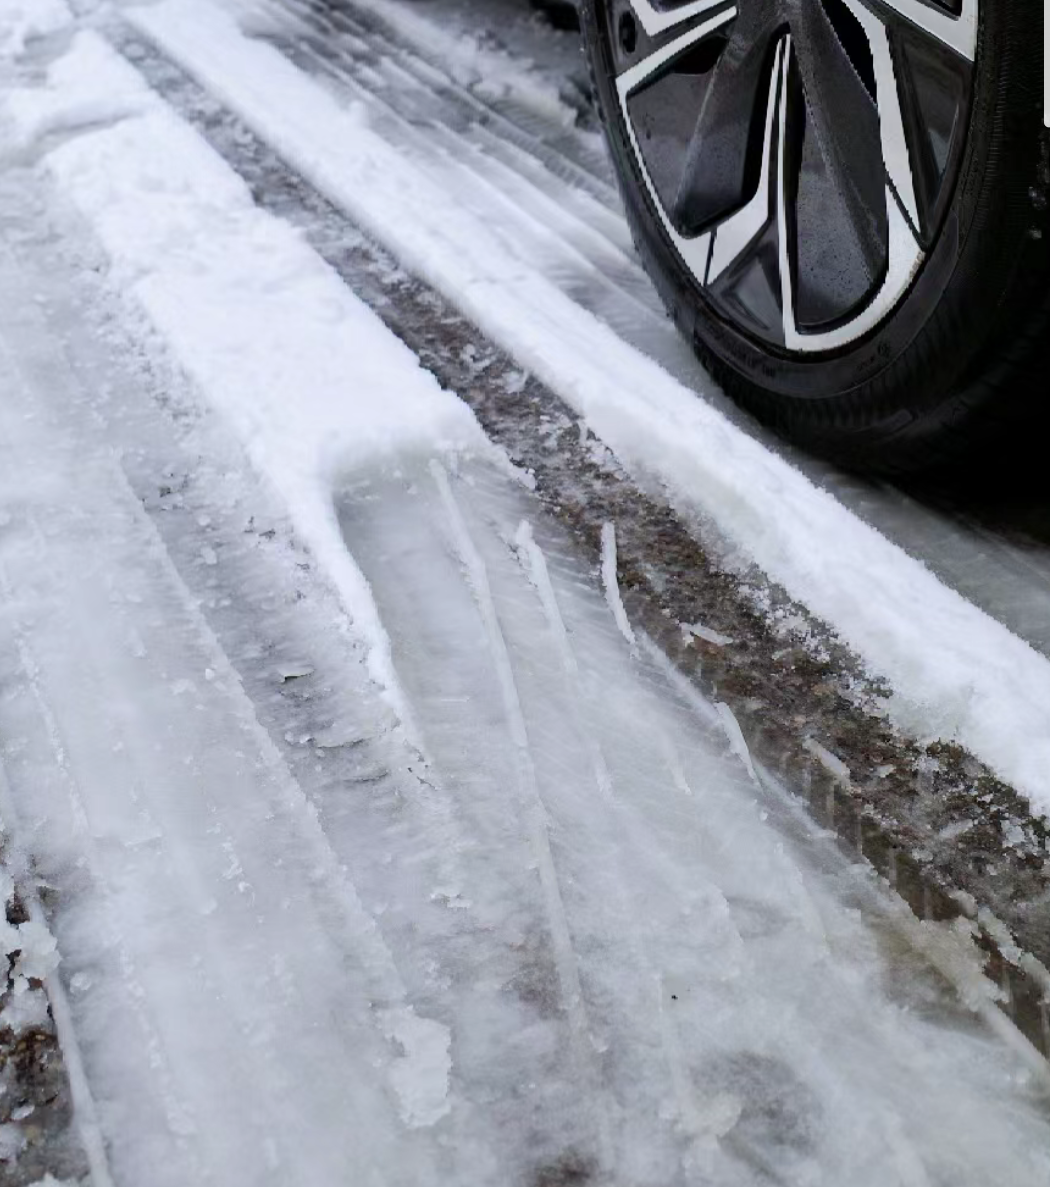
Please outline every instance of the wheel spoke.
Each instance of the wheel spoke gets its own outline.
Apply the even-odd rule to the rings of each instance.
[[[888,10],[971,62],[976,54],[977,20],[977,0],[962,0],[960,15],[955,16],[920,0],[876,0],[869,6],[872,13]]]
[[[647,189],[664,229],[690,272],[701,280],[706,273],[710,249],[710,234],[705,234],[691,238],[681,235],[673,225],[659,196],[640,149],[627,106],[628,97],[661,68],[686,51],[694,44],[725,26],[736,16],[736,10],[729,7],[665,45],[617,77],[618,98],[632,148]]]
[[[772,201],[771,175],[774,162],[774,138],[778,101],[782,101],[786,57],[790,47],[790,38],[784,38],[777,47],[769,81],[763,136],[761,164],[757,190],[749,202],[730,217],[717,226],[706,283],[713,283],[733,261],[737,259],[768,223],[773,212],[771,207]]]
[[[884,134],[877,105],[860,73],[851,62],[823,5],[815,4],[804,9],[800,36],[792,48],[804,91],[806,132],[814,138],[824,174],[822,184],[847,213],[872,280],[881,269],[885,240],[885,187],[882,164],[885,157]],[[885,85],[875,64],[875,84],[879,98]],[[911,194],[909,170],[903,178],[907,192]]]
[[[725,5],[728,0],[694,0],[690,3],[667,10],[657,10],[649,0],[629,0],[630,5],[643,29],[649,37],[654,37],[676,27],[700,17]]]
[[[677,225],[685,230],[705,228],[746,204],[756,188],[759,154],[753,141],[769,121],[762,122],[763,102],[776,91],[776,75],[771,53],[776,25],[758,9],[746,10],[736,19],[730,39],[716,66],[692,136],[674,205],[673,218]]]
[[[737,10],[731,7],[720,11],[713,17],[690,29],[671,41],[666,43],[619,75],[616,80],[618,93],[622,107],[630,95],[661,69],[701,40],[727,24],[737,16]],[[637,13],[636,0],[632,0],[632,6]]]
[[[913,227],[920,226],[909,152],[904,130],[900,93],[887,31],[881,21],[858,0],[843,0],[860,24],[868,40],[874,67],[883,159],[887,175]],[[904,0],[894,0],[899,4]]]
[[[783,95],[778,112],[777,208],[776,208],[784,340],[788,348],[802,352],[811,352],[838,349],[868,332],[891,310],[910,284],[924,258],[921,247],[888,188],[886,195],[888,238],[888,259],[886,273],[879,288],[861,314],[834,329],[820,333],[801,333],[796,322],[788,220],[788,200],[789,184],[786,145],[787,67],[785,62],[782,87]]]
[[[784,343],[790,347],[797,336],[792,270],[789,252],[790,232],[787,215],[788,186],[786,141],[787,125],[787,79],[791,61],[790,39],[785,51],[781,102],[778,107],[776,204],[777,232]]]

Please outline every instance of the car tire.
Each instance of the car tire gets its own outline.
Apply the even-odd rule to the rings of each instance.
[[[1047,201],[1050,190],[1050,142],[1042,117],[1042,0],[944,0],[820,0],[790,7],[779,0],[702,0],[657,8],[646,0],[581,0],[581,22],[596,97],[637,248],[667,307],[711,374],[737,403],[794,443],[854,468],[894,475],[972,459],[1024,433],[1045,414],[1050,356],[1050,264]]]

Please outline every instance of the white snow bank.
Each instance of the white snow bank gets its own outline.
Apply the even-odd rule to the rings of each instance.
[[[72,19],[70,11],[63,0],[0,0],[0,56],[15,56],[21,53],[31,38],[50,34],[64,28]]]
[[[418,273],[457,303],[478,325],[573,406],[627,467],[662,476],[679,500],[709,514],[773,579],[836,629],[842,639],[895,689],[889,708],[898,725],[922,738],[957,739],[1028,796],[1036,812],[1050,812],[1050,663],[1012,633],[937,580],[929,571],[619,338],[539,272],[529,248],[499,234],[500,209],[494,199],[490,219],[478,217],[486,195],[473,195],[469,211],[445,175],[408,159],[370,130],[364,108],[347,109],[271,47],[243,36],[231,18],[204,0],[169,0],[134,12],[133,19],[308,178]]]
[[[441,389],[437,382],[290,227],[255,207],[246,184],[185,124],[160,102],[133,68],[93,32],[82,32],[50,72],[47,89],[21,92],[7,101],[7,113],[19,136],[33,136],[43,128],[80,127],[81,133],[45,155],[46,165],[92,225],[111,260],[113,285],[146,315],[206,397],[232,422],[256,467],[276,484],[303,540],[326,569],[371,645],[371,672],[397,699],[384,636],[366,587],[344,547],[331,505],[331,490],[341,473],[357,464],[417,449],[489,448],[468,407]],[[129,117],[111,127],[84,128],[84,115],[111,101],[119,95]]]

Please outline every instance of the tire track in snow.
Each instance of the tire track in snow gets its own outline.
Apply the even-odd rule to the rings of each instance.
[[[596,786],[603,800],[608,804],[621,839],[616,851],[617,865],[624,871],[623,848],[630,849],[633,870],[644,869],[655,882],[663,880],[659,864],[643,851],[638,839],[641,831],[628,819],[616,795],[615,787],[601,743],[584,718],[589,698],[581,681],[579,667],[559,605],[543,551],[536,542],[530,524],[523,520],[514,539],[542,606],[558,654],[574,723],[589,756]],[[697,1106],[681,1054],[683,1044],[668,1006],[672,991],[659,971],[659,961],[646,951],[645,935],[635,910],[623,893],[626,880],[622,872],[615,880],[621,915],[630,920],[629,943],[633,962],[640,975],[653,977],[653,1007],[657,1016],[663,1048],[681,1125],[691,1140],[709,1139],[712,1135],[712,1115],[704,1116]],[[636,641],[623,612],[622,602],[610,606],[619,631],[625,636],[633,655],[637,655]],[[710,885],[713,906],[729,915],[729,904],[717,887]],[[728,963],[739,958],[743,940],[735,930],[736,951],[724,954]],[[603,584],[609,600],[609,581],[603,557]],[[665,749],[670,742],[662,735]],[[615,574],[615,554],[613,550],[613,570]]]
[[[194,397],[187,405],[163,381],[156,395],[190,431],[186,442],[172,441],[139,406],[144,392],[132,386],[126,398],[104,401],[93,430],[131,444],[124,459],[133,487],[200,613],[212,627],[276,745],[313,793],[326,833],[342,860],[368,873],[369,909],[383,917],[384,934],[395,936],[398,961],[409,965],[414,998],[452,1027],[459,1043],[453,1073],[453,1114],[441,1125],[450,1149],[484,1154],[478,1163],[472,1155],[468,1173],[484,1176],[486,1159],[494,1182],[504,1182],[507,1168],[517,1166],[518,1130],[549,1149],[556,1166],[567,1141],[588,1140],[589,1125],[572,1126],[569,1120],[590,1113],[590,1092],[557,1064],[560,1047],[549,1041],[555,1030],[550,1021],[544,945],[533,943],[540,931],[515,899],[516,878],[482,876],[496,861],[488,831],[478,834],[468,812],[453,831],[416,807],[420,798],[445,796],[440,779],[423,766],[418,783],[394,774],[362,787],[360,799],[347,798],[347,787],[325,788],[316,768],[329,765],[327,682],[342,683],[352,698],[374,696],[375,690],[355,686],[353,674],[360,657],[333,644],[332,630],[346,618],[300,600],[319,592],[301,570],[310,566],[301,548],[287,558],[295,583],[250,557],[282,548],[272,504],[253,484],[234,481],[231,442],[208,428]],[[361,746],[389,765],[408,764],[418,772],[421,758],[392,742]],[[293,689],[321,691],[312,705],[304,697],[302,717],[273,706]],[[271,670],[282,658],[299,660],[287,668],[296,675],[275,694]],[[214,834],[218,870],[234,870],[222,836]],[[88,368],[100,390],[109,390],[113,376]],[[116,328],[105,324],[99,337],[108,343]],[[388,816],[380,833],[368,817]],[[82,303],[91,308],[102,295],[93,291]],[[296,606],[296,615],[273,610],[285,603]],[[250,508],[263,522],[244,525]],[[448,853],[461,860],[458,870],[444,860]],[[268,646],[268,637],[282,640],[278,653]],[[260,667],[270,668],[271,681],[260,679]],[[150,589],[135,592],[134,607]],[[506,802],[497,807],[506,821]]]
[[[483,559],[476,548],[449,481],[448,472],[440,462],[432,461],[429,467],[444,508],[453,543],[477,603],[503,699],[503,707],[516,750],[519,801],[523,804],[528,824],[528,834],[543,888],[548,920],[565,1007],[569,1018],[575,1059],[593,1095],[597,1116],[598,1151],[603,1167],[614,1167],[609,1119],[605,1109],[603,1088],[593,1060],[594,1045],[580,981],[578,966],[551,847],[547,815],[537,781],[525,719],[511,661]]]
[[[365,1006],[348,1027],[333,1027],[327,1046],[342,1051],[351,1068],[371,1046],[373,1057],[359,1087],[357,1105],[363,1118],[371,1112],[379,1145],[388,1126],[366,1106],[359,1089],[380,1097],[370,1082],[382,1067],[408,1125],[431,1124],[447,1109],[446,1028],[414,1014],[391,955],[334,853],[312,810],[244,698],[237,676],[175,569],[140,501],[105,454],[77,465],[80,503],[76,508],[52,507],[53,490],[21,473],[28,460],[53,476],[73,466],[73,458],[92,435],[75,415],[55,432],[53,418],[19,417],[30,397],[20,366],[10,366],[18,382],[6,384],[7,481],[18,479],[26,497],[1,555],[8,623],[15,625],[18,648],[15,669],[26,696],[7,705],[5,719],[34,741],[11,767],[12,797],[24,822],[22,846],[33,851],[68,897],[58,902],[60,944],[73,942],[62,920],[71,913],[88,915],[103,938],[100,952],[67,951],[68,968],[80,968],[111,1004],[117,995],[137,1022],[141,1038],[128,1049],[100,1052],[93,1032],[86,1053],[89,1073],[139,1051],[152,1067],[149,1090],[134,1104],[150,1112],[146,1098],[156,1090],[171,1143],[180,1150],[166,1174],[182,1173],[197,1182],[211,1182],[217,1164],[224,1185],[253,1173],[251,1161],[236,1171],[213,1143],[221,1103],[206,1117],[193,1099],[202,1071],[176,1040],[179,1018],[152,948],[160,938],[192,961],[174,977],[201,1010],[192,1047],[211,1040],[231,1057],[231,1073],[253,1088],[235,1108],[242,1111],[243,1133],[230,1132],[230,1140],[257,1135],[254,1183],[271,1181],[278,1165],[296,1165],[302,1155],[302,1136],[283,1124],[291,1101],[311,1091],[309,1079],[294,1076],[297,1058],[288,1046],[300,1041],[305,1053],[317,1038],[296,1035],[293,1020],[316,1019],[319,1004],[332,986],[322,973],[346,961],[350,975],[343,1007]],[[48,398],[83,406],[61,364],[43,356],[47,348],[26,310],[19,315],[35,378],[48,377]],[[211,752],[193,724],[188,735],[201,745],[178,762],[179,729],[194,710],[186,695],[210,702],[215,718],[230,726],[226,750]],[[302,946],[287,942],[286,958],[303,958],[283,980],[269,971],[282,943],[257,945],[294,900]],[[73,581],[77,544],[66,554],[60,546],[81,533],[100,551],[81,567]],[[115,584],[123,573],[144,584],[153,600],[144,601]],[[176,639],[201,664],[192,674],[170,649]],[[268,874],[258,844],[285,846]],[[133,688],[158,713],[155,720],[127,694]],[[112,1118],[117,1086],[106,1081],[107,1117]],[[143,685],[136,671],[160,674],[160,686]],[[170,977],[179,962],[169,949],[164,959]],[[120,1133],[125,1182],[128,1133]],[[339,1103],[313,1102],[320,1117]],[[169,900],[158,904],[156,886],[168,886]],[[83,868],[71,885],[67,861]],[[317,1167],[324,1166],[332,1151],[316,1151]],[[214,756],[225,766],[224,777],[214,777]],[[274,900],[275,886],[287,890],[284,904]],[[83,1027],[83,1006],[73,1001]]]
[[[869,1013],[880,975],[854,969],[867,946],[828,904],[826,877],[838,859],[770,779],[757,789],[729,755],[717,714],[684,694],[672,710],[659,665],[646,672],[650,643],[638,639],[643,662],[632,660],[603,599],[598,565],[584,566],[554,526],[524,512],[533,497],[483,465],[465,464],[443,472],[481,562],[509,661],[541,795],[602,1078],[612,1104],[619,1180],[631,1183],[634,1154],[662,1167],[658,1182],[754,1182],[747,1173],[778,1174],[818,1157],[802,1134],[875,1135],[882,1153],[864,1157],[864,1175],[947,1166],[930,1153],[945,1118],[909,1093],[926,1079],[920,1060],[902,1071],[894,1011]],[[346,492],[342,515],[347,540],[368,576],[394,640],[394,657],[425,733],[449,730],[449,716],[417,698],[427,684],[455,699],[466,738],[490,728],[501,690],[452,681],[452,671],[481,654],[490,669],[492,648],[459,547],[440,548],[447,511],[420,463]],[[579,701],[566,674],[567,659],[533,582],[521,552],[523,517],[552,544],[540,545],[584,693]],[[508,780],[480,754],[480,740],[464,753],[454,736],[436,759],[466,798],[499,797]],[[789,1116],[800,1145],[783,1147],[757,1120],[750,1083],[768,1085],[767,1116]],[[729,794],[695,735],[697,722],[735,778]],[[728,930],[717,923],[717,903],[743,949],[734,975],[724,981]],[[467,619],[449,603],[452,579],[471,613]],[[608,794],[589,739],[599,743],[612,791]],[[456,773],[463,764],[480,775],[467,786]],[[660,1016],[656,974],[668,974]],[[646,706],[649,694],[657,698],[659,725]],[[688,757],[665,744],[668,728]],[[841,875],[852,908],[853,876]],[[815,905],[822,924],[814,930],[808,913]],[[688,789],[686,766],[699,787]]]

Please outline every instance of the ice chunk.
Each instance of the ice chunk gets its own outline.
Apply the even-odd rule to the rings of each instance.
[[[851,773],[849,767],[839,758],[813,738],[807,738],[804,744],[805,749],[815,757],[835,779],[844,785],[849,786],[851,779]]]
[[[686,625],[683,629],[690,634],[720,647],[726,646],[732,643],[733,639],[698,622]]]
[[[451,1068],[449,1028],[433,1020],[418,1017],[410,1007],[399,1007],[381,1012],[384,1031],[400,1050],[390,1074],[399,1102],[403,1121],[413,1127],[431,1126],[449,1112],[448,1088]]]
[[[602,526],[601,539],[601,573],[606,598],[618,627],[632,648],[636,648],[636,639],[625,610],[619,590],[617,572],[617,552],[615,526],[612,522],[607,522]]]

